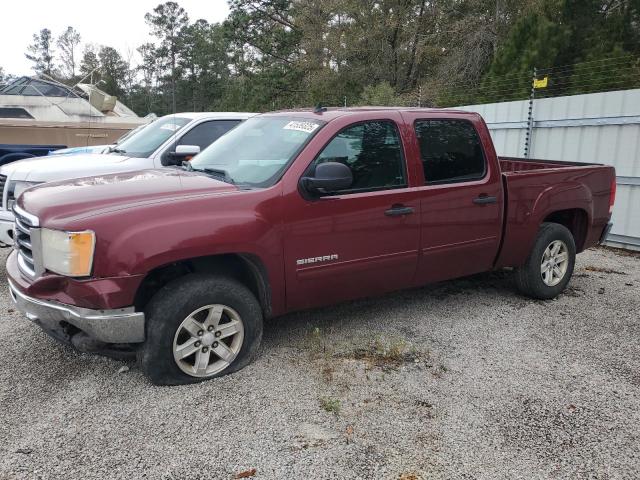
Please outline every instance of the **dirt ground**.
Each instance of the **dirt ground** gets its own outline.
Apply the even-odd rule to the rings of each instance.
[[[238,475],[259,479],[508,479],[567,478],[627,479],[640,477],[640,257],[596,248],[579,256],[574,277],[567,291],[553,302],[534,301],[516,294],[508,272],[491,273],[363,301],[285,316],[268,322],[259,359],[239,373],[193,386],[152,387],[135,365],[79,353],[57,344],[14,310],[8,292],[0,295],[0,479],[29,478],[102,478],[231,479]]]

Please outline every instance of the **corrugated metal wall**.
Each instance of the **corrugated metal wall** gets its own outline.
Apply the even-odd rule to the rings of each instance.
[[[618,188],[613,217],[614,226],[608,240],[611,245],[640,249],[640,89],[540,99],[534,100],[533,113],[534,118],[530,158],[612,164],[616,169]],[[529,101],[514,101],[501,103],[465,106],[458,108],[480,113],[488,124],[499,155],[512,156],[524,156]]]

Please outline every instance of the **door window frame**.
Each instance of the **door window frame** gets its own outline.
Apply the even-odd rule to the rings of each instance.
[[[378,119],[369,119],[357,121],[345,126],[339,130],[322,146],[304,171],[298,182],[304,177],[310,174],[313,166],[320,156],[332,141],[338,137],[342,132],[359,125],[369,123],[383,122],[392,124],[398,138],[400,149],[400,160],[404,175],[404,183],[399,185],[367,188],[359,189],[355,190],[351,189],[328,193],[320,195],[318,198],[355,195],[363,193],[385,191],[401,189],[405,189],[409,187],[409,174],[407,166],[405,148],[403,140],[397,121],[389,118],[382,118]],[[308,196],[303,194],[304,197]]]
[[[437,117],[433,118],[416,118],[413,122],[413,135],[415,136],[418,158],[420,166],[423,172],[423,183],[421,187],[454,184],[462,184],[466,183],[479,182],[486,179],[489,173],[489,169],[487,157],[481,137],[473,122],[465,118],[443,117]],[[418,122],[428,122],[431,121],[449,121],[464,122],[470,125],[474,132],[481,148],[481,152],[483,159],[484,168],[481,176],[459,180],[454,179],[429,181],[424,169],[424,163],[422,157],[422,152],[420,146],[420,139],[417,133],[416,127]]]

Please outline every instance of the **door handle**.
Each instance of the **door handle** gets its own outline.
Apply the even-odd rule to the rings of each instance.
[[[497,197],[484,194],[479,196],[474,199],[473,198],[473,203],[480,205],[483,205],[497,203]]]
[[[385,211],[385,215],[388,216],[402,216],[414,213],[414,208],[405,206],[400,204],[396,205],[394,205],[389,209]]]

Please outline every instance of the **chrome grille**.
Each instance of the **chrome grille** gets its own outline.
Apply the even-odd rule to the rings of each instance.
[[[42,272],[39,244],[40,230],[38,227],[38,219],[16,206],[14,207],[15,223],[14,235],[15,247],[18,252],[18,264],[21,271],[25,274],[31,277],[39,276]]]
[[[3,209],[4,207],[4,202],[3,204],[4,198],[4,191],[6,183],[7,177],[4,175],[0,175],[0,205]]]

